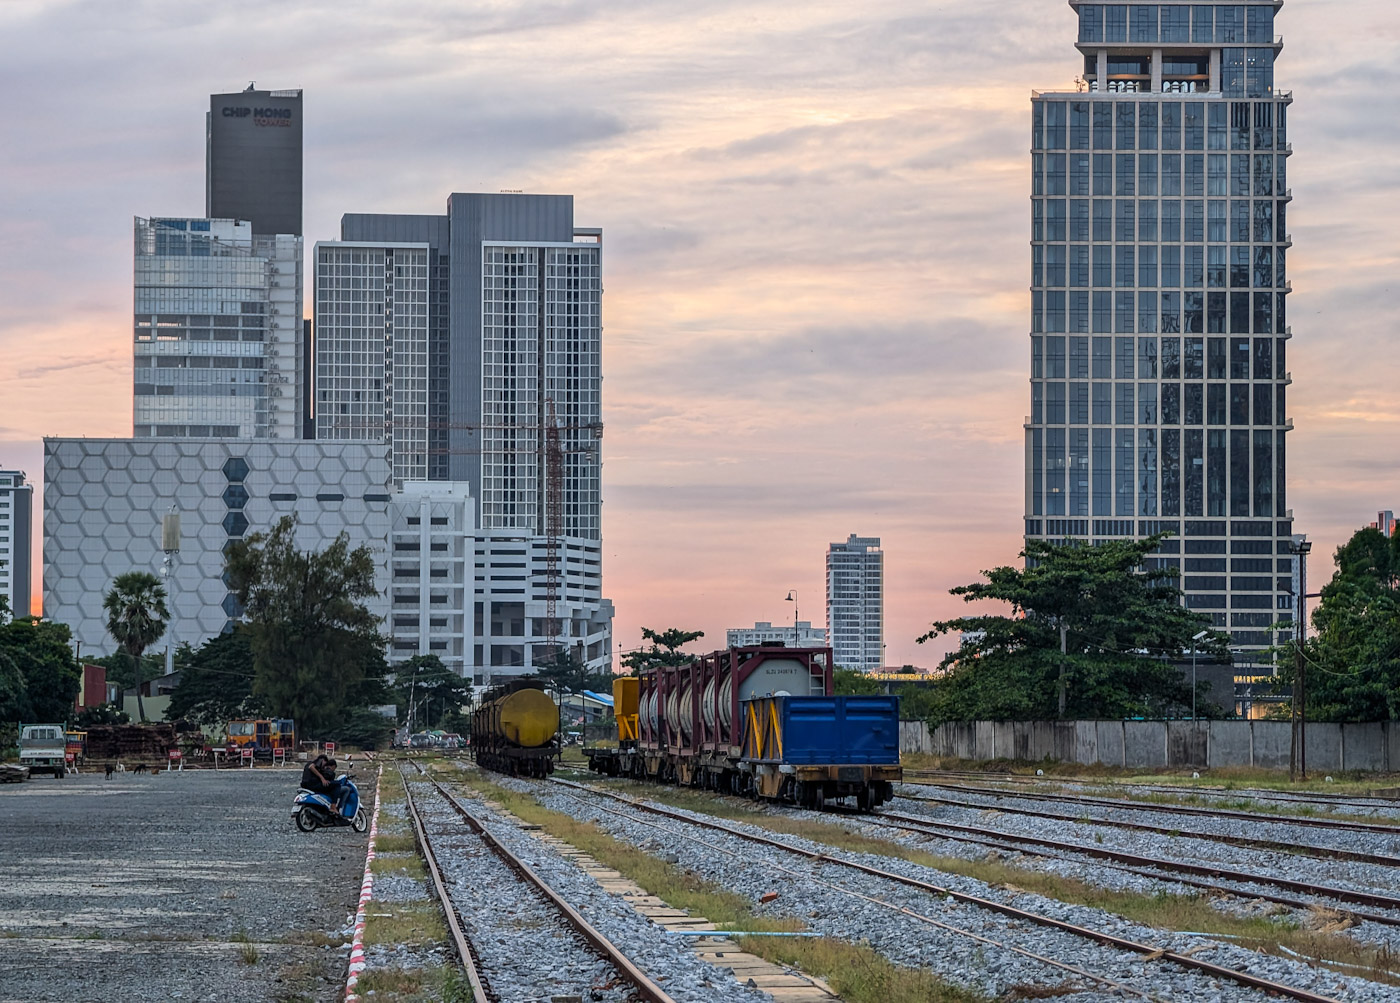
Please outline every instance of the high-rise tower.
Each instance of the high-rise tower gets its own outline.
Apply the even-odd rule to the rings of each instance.
[[[1084,73],[1075,90],[1036,92],[1032,99],[1032,250],[1031,411],[1026,427],[1025,536],[1087,542],[1171,532],[1154,562],[1179,569],[1188,607],[1210,614],[1238,647],[1255,648],[1275,643],[1269,624],[1292,617],[1293,525],[1285,494],[1286,391],[1288,202],[1286,117],[1292,94],[1275,88],[1274,67],[1283,43],[1275,34],[1275,16],[1282,3],[1094,4],[1069,1],[1077,17]]]
[[[302,234],[303,131],[301,90],[255,90],[252,86],[239,93],[211,95],[206,132],[206,217],[249,221],[256,235]]]
[[[832,543],[827,554],[827,601],[828,637],[835,663],[845,668],[863,671],[876,671],[882,667],[884,655],[884,594],[883,555],[880,538],[861,538],[852,533],[844,543]]]

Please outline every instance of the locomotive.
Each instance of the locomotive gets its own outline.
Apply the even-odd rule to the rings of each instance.
[[[482,766],[502,773],[544,778],[552,771],[559,752],[559,711],[553,700],[540,683],[530,680],[518,680],[485,692],[472,717],[471,748],[474,760]]]
[[[676,784],[820,808],[829,800],[854,798],[857,807],[866,812],[893,798],[893,783],[902,779],[898,742],[898,698],[893,696],[834,696],[831,648],[792,648],[772,644],[756,647],[733,647],[703,655],[686,665],[645,668],[638,677],[614,680],[614,706],[619,747],[584,750],[592,772]]]

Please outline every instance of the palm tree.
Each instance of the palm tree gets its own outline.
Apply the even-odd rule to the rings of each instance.
[[[107,631],[133,659],[137,692],[138,713],[141,723],[146,721],[141,691],[141,659],[143,652],[163,636],[169,614],[166,604],[167,593],[159,578],[149,572],[134,571],[116,576],[102,606],[107,615]]]

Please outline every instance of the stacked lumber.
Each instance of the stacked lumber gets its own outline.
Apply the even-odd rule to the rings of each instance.
[[[164,761],[169,750],[178,746],[174,726],[167,723],[137,725],[98,725],[87,728],[87,760],[113,760],[125,762]]]

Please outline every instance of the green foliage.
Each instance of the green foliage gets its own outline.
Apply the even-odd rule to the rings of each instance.
[[[323,551],[300,552],[295,545],[295,520],[286,516],[268,533],[257,533],[230,546],[227,559],[230,587],[246,611],[248,637],[254,660],[253,694],[276,716],[296,719],[299,733],[307,739],[337,738],[351,711],[383,695],[384,639],[377,633],[377,619],[363,603],[376,595],[373,557],[368,547],[351,548],[344,532]]]
[[[654,667],[683,665],[692,661],[692,656],[681,652],[680,648],[704,636],[704,631],[689,631],[678,628],[670,628],[660,632],[642,627],[643,640],[651,642],[650,646],[627,652],[622,659],[622,665],[634,676],[639,675],[641,670]]]
[[[14,659],[4,650],[0,650],[0,721],[17,721],[24,718],[28,700],[25,679]]]
[[[1400,535],[1387,539],[1377,530],[1369,528],[1359,531],[1335,553],[1337,569],[1331,581],[1322,589],[1320,602],[1311,619],[1317,634],[1303,648],[1307,664],[1307,712],[1310,719],[1328,721],[1371,721],[1400,719]],[[1296,662],[1291,652],[1280,655],[1280,682],[1292,687]]]
[[[143,652],[163,636],[169,615],[166,605],[167,592],[156,575],[143,571],[131,571],[116,577],[103,603],[108,633],[131,658],[133,675],[137,672]],[[136,691],[140,722],[146,722],[142,693],[138,684]]]
[[[117,651],[112,654],[94,658],[83,656],[81,660],[87,664],[100,665],[106,668],[106,681],[120,686],[122,690],[133,689],[137,684],[137,675],[134,670],[135,664],[129,654],[124,651]],[[164,660],[162,655],[143,655],[140,660],[140,680],[144,682],[157,678],[164,673]]]
[[[1137,542],[1119,541],[1092,547],[1056,546],[1043,541],[1027,541],[1025,568],[1000,567],[984,573],[987,581],[951,589],[970,603],[992,600],[1011,605],[1010,615],[977,615],[939,622],[919,642],[952,632],[975,632],[975,639],[942,659],[948,676],[933,685],[925,710],[930,721],[990,719],[1033,720],[1060,717],[1060,690],[1063,685],[1064,717],[1088,719],[1173,714],[1190,705],[1190,688],[1166,660],[1191,650],[1193,638],[1209,621],[1181,606],[1174,570],[1140,570],[1147,555],[1158,547],[1161,536]],[[1225,637],[1214,633],[1197,647],[1208,657],[1223,657]],[[1061,653],[1062,627],[1066,653]]]
[[[395,723],[388,718],[367,707],[353,707],[346,710],[336,729],[338,740],[343,744],[369,750],[388,746]]]
[[[833,673],[833,690],[836,695],[871,695],[883,692],[880,682],[870,677],[862,671],[837,667]]]
[[[171,721],[185,719],[200,725],[222,724],[232,719],[262,717],[265,709],[259,699],[253,695],[254,658],[247,630],[240,626],[228,633],[216,635],[195,650],[184,644],[175,657],[182,677],[173,692],[166,714]]]
[[[392,692],[401,720],[408,721],[411,696],[413,711],[413,725],[415,729],[441,728],[448,715],[471,703],[472,693],[470,682],[447,668],[436,654],[415,655],[396,670],[396,679]]]
[[[94,707],[86,708],[79,713],[73,723],[76,729],[82,729],[97,725],[113,725],[126,724],[130,722],[130,716],[115,703],[105,703]]]
[[[68,625],[32,618],[12,619],[0,626],[0,655],[13,665],[23,682],[17,698],[14,676],[1,667],[0,682],[0,701],[15,700],[19,710],[12,719],[30,721],[65,722],[72,716],[73,703],[81,688],[81,675],[74,661]]]
[[[566,648],[556,653],[550,663],[538,670],[537,677],[542,683],[558,692],[564,691],[576,693],[586,690],[610,694],[613,677],[611,672],[590,670],[575,650]]]

